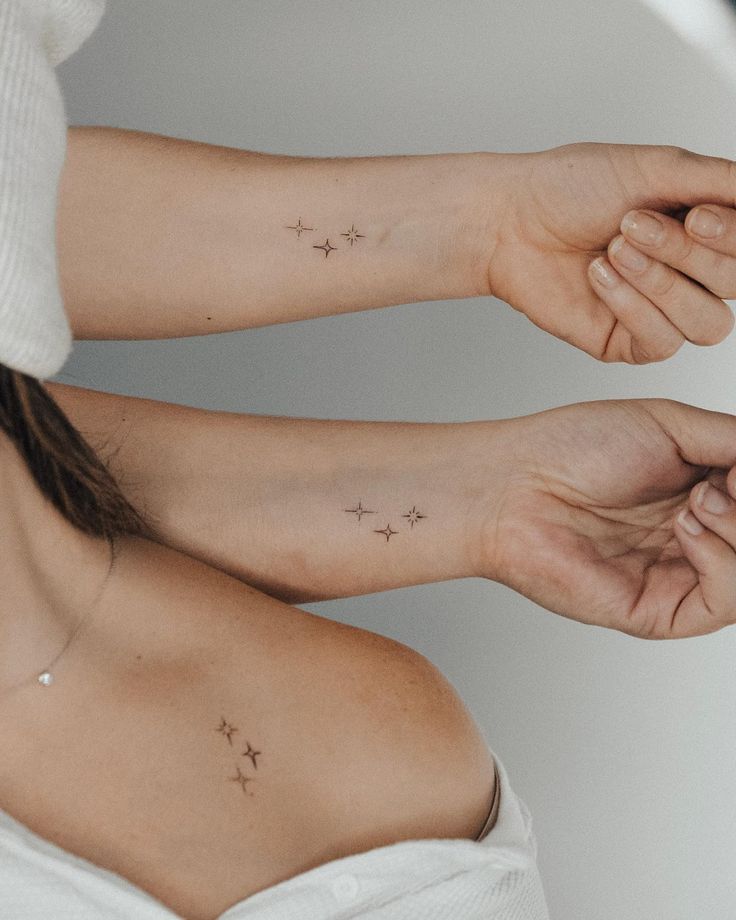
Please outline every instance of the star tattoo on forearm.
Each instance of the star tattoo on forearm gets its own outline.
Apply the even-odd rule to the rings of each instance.
[[[400,516],[406,520],[412,531],[415,525],[420,521],[424,520],[428,517],[418,510],[415,503],[409,512]],[[359,525],[363,514],[374,514],[378,512],[372,509],[364,508],[360,499],[354,507],[348,508],[343,508],[343,512],[355,515]],[[387,543],[390,542],[391,537],[401,532],[393,529],[389,521],[383,529],[373,529],[373,533],[384,535]]]
[[[301,215],[295,224],[289,225],[284,225],[284,228],[295,232],[298,240],[303,232],[314,232],[319,228],[303,225]],[[358,232],[353,222],[351,227],[348,231],[340,233],[340,236],[344,237],[352,248],[357,241],[361,239],[365,239],[366,235]],[[332,245],[328,235],[323,244],[319,245],[314,244],[312,248],[318,249],[324,252],[326,260],[331,252],[337,251],[339,248]]]

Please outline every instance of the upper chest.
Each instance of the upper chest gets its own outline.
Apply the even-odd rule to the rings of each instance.
[[[428,813],[429,803],[446,797],[422,782],[421,771],[395,779],[393,746],[405,728],[404,693],[413,699],[414,670],[397,684],[393,671],[403,672],[403,658],[377,637],[293,609],[190,560],[154,547],[151,556],[134,556],[123,573],[131,572],[92,631],[81,634],[55,667],[57,679],[49,689],[33,686],[11,705],[0,706],[0,807],[41,837],[126,879],[189,920],[211,920],[252,894],[330,860],[394,842],[400,836],[426,835],[453,836],[457,813],[468,809],[464,790],[456,808],[443,802],[449,833]]]
[[[0,753],[0,807],[35,833],[63,849],[122,876],[189,920],[212,920],[243,898],[321,863],[326,844],[318,813],[311,807],[317,764],[313,754],[312,720],[299,712],[297,688],[285,693],[286,683],[267,679],[268,668],[249,668],[241,656],[242,673],[222,675],[210,666],[192,667],[191,662],[147,661],[143,658],[124,672],[104,660],[91,667],[71,658],[51,689],[36,688],[30,705],[18,706],[14,715],[6,710],[1,728],[7,741]]]

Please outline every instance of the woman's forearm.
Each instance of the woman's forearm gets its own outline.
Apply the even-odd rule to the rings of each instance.
[[[48,391],[104,459],[128,498],[152,521],[156,539],[223,570],[273,596],[291,603],[323,600],[477,575],[482,530],[507,451],[501,447],[506,422],[424,423],[343,421],[260,416],[198,409],[136,397],[120,396],[49,382]]]
[[[60,285],[76,339],[166,338],[222,332],[403,303],[479,296],[489,293],[487,267],[493,244],[492,217],[503,209],[511,157],[486,152],[405,156],[327,158],[272,155],[110,127],[70,127],[67,154],[60,185],[57,220]]]

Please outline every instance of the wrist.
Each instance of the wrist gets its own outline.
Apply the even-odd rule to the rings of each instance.
[[[503,221],[508,217],[516,191],[520,155],[485,152],[473,153],[449,155],[456,158],[454,168],[456,181],[449,190],[449,195],[455,206],[449,224],[454,235],[451,247],[457,258],[459,277],[463,278],[464,290],[460,297],[494,296],[490,269],[499,240]]]
[[[457,455],[462,457],[462,466],[457,472],[457,478],[463,482],[464,496],[466,543],[465,547],[467,576],[503,581],[502,574],[503,541],[501,532],[509,486],[515,474],[519,472],[520,459],[516,454],[516,446],[519,442],[518,425],[521,419],[502,419],[463,423],[463,444]]]

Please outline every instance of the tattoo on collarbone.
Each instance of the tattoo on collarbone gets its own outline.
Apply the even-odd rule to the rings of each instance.
[[[253,795],[253,793],[247,793],[246,787],[247,783],[254,781],[253,778],[245,776],[238,765],[236,765],[236,775],[228,777],[230,781],[238,783],[245,794]]]
[[[257,770],[257,765],[256,758],[261,755],[261,752],[256,750],[251,747],[250,743],[246,741],[247,749],[242,755],[250,758],[253,765]]]
[[[255,781],[255,777],[247,776],[243,771],[237,762],[235,765],[235,775],[227,777],[228,781],[239,784],[244,794],[252,796],[253,792],[248,792],[246,788],[247,784]],[[238,730],[233,724],[228,722],[224,717],[221,717],[220,723],[214,730],[224,736],[227,740],[230,747],[234,747],[232,737]],[[258,769],[257,757],[261,756],[261,751],[256,750],[251,746],[250,742],[245,740],[246,748],[242,753],[241,756],[249,758],[253,769]]]
[[[345,238],[346,242],[352,248],[359,239],[366,239],[365,235],[358,232],[353,223],[348,231],[340,233],[340,236]],[[303,232],[314,232],[319,228],[303,225],[301,215],[295,225],[285,225],[285,229],[295,231],[297,239],[300,239]],[[323,251],[326,259],[331,252],[338,251],[339,247],[331,245],[329,235],[321,245],[312,245],[312,248]]]
[[[238,729],[226,721],[224,717],[221,717],[221,721],[219,726],[215,730],[221,733],[227,740],[232,747],[232,735],[238,731]]]
[[[375,510],[364,508],[360,499],[354,507],[348,508],[343,508],[343,512],[355,515],[359,527],[362,516],[366,514],[374,514],[379,513]],[[399,515],[405,519],[411,530],[413,530],[415,524],[422,520],[426,519],[427,515],[420,513],[414,503],[409,513]],[[386,543],[390,542],[391,537],[402,532],[392,528],[391,523],[388,521],[383,529],[378,529],[374,528],[372,532],[386,537]]]

